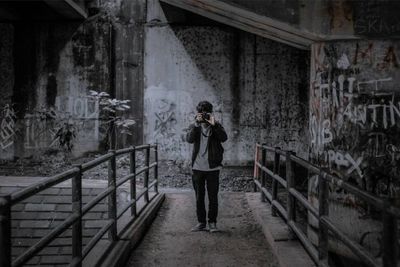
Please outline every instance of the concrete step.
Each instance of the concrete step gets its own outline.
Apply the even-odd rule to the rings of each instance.
[[[271,213],[271,205],[267,202],[261,202],[260,197],[260,193],[246,193],[246,198],[250,208],[251,209],[256,220],[262,227],[263,232],[275,255],[281,267],[315,267],[316,265],[303,247],[299,240],[295,239],[288,229],[288,227],[281,217],[273,217]]]

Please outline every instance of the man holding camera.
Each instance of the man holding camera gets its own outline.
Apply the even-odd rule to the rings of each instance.
[[[196,209],[198,224],[192,228],[192,231],[207,231],[205,201],[205,189],[207,188],[209,202],[208,221],[208,228],[210,232],[214,232],[218,231],[216,224],[217,220],[218,208],[219,174],[222,167],[223,154],[224,150],[221,143],[227,141],[227,135],[222,125],[216,121],[212,113],[213,109],[212,104],[207,101],[201,101],[196,108],[198,113],[195,118],[195,122],[190,126],[186,138],[188,142],[194,144],[192,158],[192,171],[193,169],[192,181],[196,196]]]

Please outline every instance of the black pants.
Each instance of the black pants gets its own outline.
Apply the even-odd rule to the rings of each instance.
[[[198,222],[202,223],[206,223],[205,195],[205,189],[207,188],[209,203],[208,222],[213,223],[217,223],[218,207],[218,202],[219,180],[219,170],[215,171],[203,171],[193,170],[192,181],[196,196],[196,210],[197,214]]]

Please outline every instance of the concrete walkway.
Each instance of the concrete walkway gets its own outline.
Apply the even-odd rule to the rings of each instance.
[[[244,193],[220,193],[220,210],[218,226],[221,232],[217,233],[201,232],[190,232],[191,227],[196,223],[193,192],[168,194],[162,208],[145,238],[132,254],[127,266],[197,266],[222,266],[278,266],[277,261],[273,255],[261,229],[255,220],[249,207]]]

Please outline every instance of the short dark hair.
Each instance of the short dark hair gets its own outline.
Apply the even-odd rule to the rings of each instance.
[[[213,111],[213,106],[210,102],[206,101],[203,101],[199,102],[196,108],[199,113],[202,112],[212,113]]]

